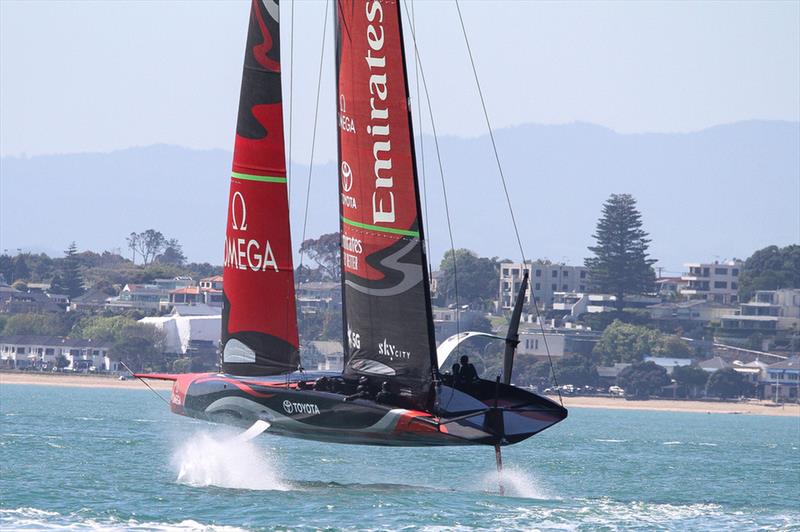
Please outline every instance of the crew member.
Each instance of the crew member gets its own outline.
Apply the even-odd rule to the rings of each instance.
[[[469,385],[476,383],[479,379],[478,374],[473,364],[469,362],[469,359],[467,355],[463,355],[460,359],[459,378],[460,384]]]
[[[375,402],[383,404],[392,404],[396,402],[396,397],[391,391],[390,385],[388,381],[384,381],[381,386],[381,391],[376,395]]]
[[[357,399],[370,399],[372,395],[369,386],[369,380],[363,376],[359,378],[358,385],[356,389],[356,393],[348,396],[344,398],[344,401],[351,401]]]

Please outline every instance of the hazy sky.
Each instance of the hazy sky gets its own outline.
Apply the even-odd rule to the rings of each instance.
[[[500,127],[524,123],[593,122],[621,132],[688,131],[745,119],[800,120],[800,2],[558,2],[497,2],[464,0],[461,4],[494,126]],[[248,9],[245,2],[24,2],[1,0],[0,5],[0,154],[9,155],[101,151],[160,142],[199,148],[232,148]],[[417,35],[440,133],[473,137],[485,132],[453,1],[416,1]],[[307,163],[325,3],[319,0],[295,2],[294,131],[293,160]],[[323,82],[323,111],[318,148],[321,161],[334,157],[332,46],[328,45]],[[289,3],[282,6],[282,45],[288,50],[291,23]],[[285,75],[291,69],[284,59]]]

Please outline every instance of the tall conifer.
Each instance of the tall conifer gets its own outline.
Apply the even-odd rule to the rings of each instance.
[[[637,211],[635,198],[628,194],[612,194],[603,206],[603,212],[593,236],[597,243],[588,249],[594,253],[594,257],[585,259],[585,264],[590,271],[590,281],[594,290],[611,294],[616,296],[615,306],[618,311],[623,311],[625,295],[649,292],[654,289],[655,276],[652,265],[656,260],[648,258],[648,235],[642,228],[641,214]]]

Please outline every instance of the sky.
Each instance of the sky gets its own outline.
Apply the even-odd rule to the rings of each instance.
[[[714,125],[752,119],[800,121],[800,2],[485,2],[462,0],[461,7],[493,126],[498,128],[528,123],[557,124],[588,121],[624,133],[697,131]],[[26,2],[4,0],[0,2],[0,156],[106,151],[161,142],[188,147],[232,149],[248,12],[247,2]],[[469,137],[487,133],[453,1],[414,2],[415,32],[440,134]],[[282,45],[285,53],[292,41],[294,66],[284,58],[284,85],[286,95],[292,72],[292,159],[306,165],[309,160],[324,16],[328,5],[324,1],[300,0],[282,6]],[[316,163],[335,158],[331,30],[328,26]]]

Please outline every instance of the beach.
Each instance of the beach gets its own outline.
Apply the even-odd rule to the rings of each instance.
[[[592,408],[684,412],[697,412],[713,414],[728,414],[786,416],[800,416],[800,405],[794,404],[776,405],[768,401],[750,400],[742,402],[695,401],[658,399],[644,400],[627,400],[623,398],[579,396],[563,396],[564,406],[568,408]],[[100,375],[0,372],[0,385],[7,384],[38,385],[94,388],[143,389],[144,385],[141,381],[132,378],[122,381],[115,377]],[[167,381],[147,380],[151,387],[158,389],[171,389],[172,383]],[[548,396],[557,402],[559,397]]]
[[[141,389],[145,388],[144,384],[136,378],[121,380],[114,376],[58,373],[10,372],[0,372],[0,386],[7,384],[42,385],[51,386],[97,388]],[[157,389],[171,389],[172,383],[168,381],[148,380],[150,386]]]
[[[668,400],[662,399],[640,400],[627,400],[623,398],[603,397],[563,396],[564,406],[568,408],[591,408],[637,410],[680,412],[698,412],[712,414],[734,414],[780,416],[800,416],[800,404],[776,404],[768,401],[754,400],[749,400],[741,402],[734,402],[687,400]],[[553,400],[558,402],[558,396],[547,396]]]

